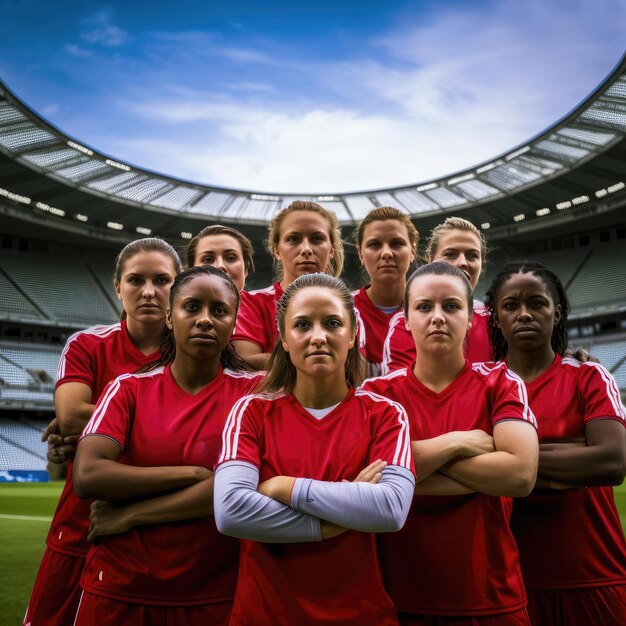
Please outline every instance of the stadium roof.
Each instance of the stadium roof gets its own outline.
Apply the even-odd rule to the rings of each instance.
[[[334,211],[342,224],[353,224],[374,207],[391,205],[405,210],[422,228],[438,223],[444,215],[461,212],[484,228],[509,233],[533,220],[570,210],[572,216],[590,214],[591,207],[600,212],[615,208],[616,200],[624,195],[626,177],[626,54],[605,81],[577,108],[536,137],[491,160],[444,177],[409,186],[336,194],[277,194],[204,185],[149,171],[103,154],[58,130],[29,108],[0,80],[0,206],[5,215],[31,214],[31,221],[44,219],[65,230],[79,229],[128,236],[156,234],[187,239],[206,222],[235,223],[253,230],[265,226],[274,213],[296,198],[315,201]]]

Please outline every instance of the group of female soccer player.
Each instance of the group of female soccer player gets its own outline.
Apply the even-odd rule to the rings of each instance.
[[[626,413],[616,383],[600,363],[576,360],[566,353],[568,302],[560,279],[538,262],[508,263],[493,280],[484,305],[472,299],[486,257],[484,235],[464,218],[449,218],[433,230],[427,248],[428,262],[409,274],[418,254],[419,235],[405,213],[387,206],[370,211],[355,232],[357,251],[370,281],[353,295],[341,280],[343,246],[336,216],[315,203],[296,201],[276,215],[269,226],[268,247],[280,269],[280,280],[264,290],[245,292],[245,278],[254,270],[252,245],[239,231],[220,225],[206,227],[186,246],[184,272],[175,249],[160,239],[140,239],[126,246],[117,258],[114,283],[124,311],[122,322],[71,335],[62,354],[55,397],[56,417],[48,432],[52,458],[72,457],[76,437],[82,433],[52,525],[24,625],[156,625],[304,626],[322,624],[361,626],[624,625],[626,617],[626,545],[610,487],[622,482],[626,469]]]

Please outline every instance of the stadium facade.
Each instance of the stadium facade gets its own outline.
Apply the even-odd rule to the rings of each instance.
[[[626,389],[626,104],[626,55],[611,73],[581,104],[539,135],[493,159],[444,177],[401,187],[348,193],[292,194],[224,188],[195,183],[156,173],[104,154],[49,124],[0,81],[0,412],[11,419],[0,419],[0,442],[12,442],[0,456],[3,465],[10,455],[25,456],[27,465],[44,465],[36,418],[51,415],[56,365],[65,339],[73,331],[98,323],[112,323],[120,315],[111,280],[114,256],[122,245],[139,236],[157,235],[180,247],[207,223],[232,224],[250,237],[256,246],[258,272],[249,280],[248,288],[264,286],[271,281],[272,261],[262,247],[268,222],[275,213],[296,198],[315,201],[336,213],[342,225],[348,251],[344,277],[353,286],[359,285],[360,273],[350,231],[372,207],[394,206],[408,212],[423,237],[448,215],[461,215],[484,230],[491,250],[479,297],[499,266],[507,259],[531,258],[542,261],[561,276],[572,304],[570,343],[590,349],[614,375],[624,396]]]

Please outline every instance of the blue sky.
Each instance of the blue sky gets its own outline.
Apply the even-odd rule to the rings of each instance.
[[[77,2],[34,0],[0,2],[3,25],[0,41],[0,77],[24,101],[69,135],[119,160],[194,181],[259,191],[331,193],[416,183],[476,164],[520,144],[562,117],[591,92],[620,59],[626,48],[626,4],[621,0],[426,0],[410,2],[255,2]]]

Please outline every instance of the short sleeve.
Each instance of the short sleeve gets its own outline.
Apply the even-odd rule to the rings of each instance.
[[[69,338],[61,355],[57,371],[57,378],[56,387],[68,382],[79,382],[88,385],[93,391],[95,383],[95,379],[93,361],[93,351],[88,344],[86,337],[83,333],[76,333]]]
[[[383,354],[382,373],[388,373],[400,369],[410,367],[415,360],[415,347],[413,339],[410,332],[406,328],[404,314],[403,312],[397,312],[390,322],[388,334],[383,345]]]
[[[526,421],[537,428],[537,421],[528,403],[527,391],[524,383],[521,378],[511,371],[502,363],[497,369],[493,370],[489,376],[490,391],[492,395],[491,420],[494,427],[499,421],[515,419]]]
[[[262,300],[260,296],[256,297],[246,292],[242,292],[235,328],[230,341],[248,341],[259,345],[264,352],[270,352],[273,348],[273,344],[277,332],[270,332],[275,324],[275,315],[270,315],[261,304]],[[268,321],[268,316],[271,317]]]
[[[263,418],[262,405],[265,401],[259,400],[257,396],[249,395],[242,398],[233,406],[226,421],[222,437],[222,449],[216,466],[229,461],[241,460],[260,467],[260,441],[261,427]]]
[[[91,417],[80,438],[90,435],[99,435],[106,436],[114,440],[124,449],[135,410],[136,391],[134,379],[129,375],[124,375],[117,378],[108,384],[97,402]]]
[[[587,423],[599,418],[614,418],[626,424],[626,410],[621,401],[619,389],[616,382],[609,372],[601,364],[588,362],[580,365],[578,369],[578,388],[584,410],[584,422]]]
[[[374,392],[361,389],[356,394],[365,398],[372,405],[367,409],[370,413],[372,441],[369,456],[370,463],[379,459],[385,461],[390,465],[396,465],[409,470],[415,474],[411,443],[409,420],[405,410],[400,404]]]

